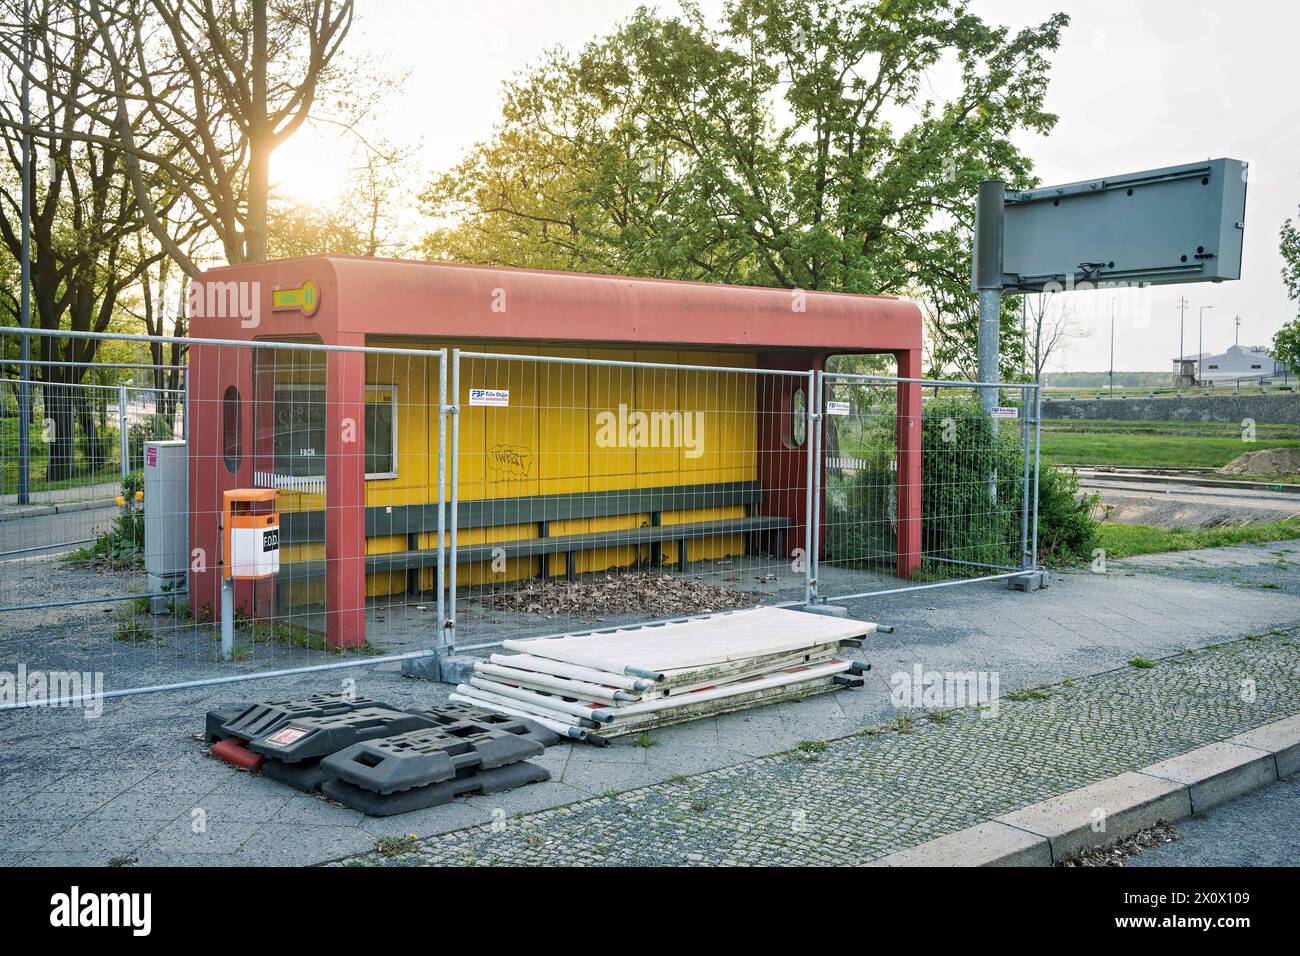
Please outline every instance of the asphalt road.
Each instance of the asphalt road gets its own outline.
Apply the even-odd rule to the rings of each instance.
[[[1294,775],[1176,824],[1181,840],[1141,852],[1129,860],[1128,865],[1145,867],[1274,866],[1300,866],[1300,775]]]
[[[114,503],[108,502],[103,506],[56,514],[4,515],[0,523],[0,561],[55,555],[81,545],[112,525],[118,510]]]

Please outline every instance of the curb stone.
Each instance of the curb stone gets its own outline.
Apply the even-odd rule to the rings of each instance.
[[[1025,807],[986,822],[887,856],[868,865],[884,867],[931,866],[1048,866],[1089,849],[1107,845],[1160,822],[1170,822],[1198,813],[1300,770],[1300,718],[1297,714],[1160,762]],[[1105,830],[1093,831],[1094,813],[1099,808],[1105,812]]]
[[[116,498],[99,500],[39,506],[33,507],[28,510],[16,511],[0,510],[0,522],[78,512],[90,510],[98,510],[115,506]]]
[[[1198,813],[1278,779],[1276,757],[1269,752],[1224,741],[1208,745],[1142,769],[1139,773],[1184,785],[1188,788],[1193,812]]]
[[[870,862],[867,866],[878,867],[948,866],[1051,866],[1052,854],[1048,841],[1044,838],[997,821],[988,821]]]

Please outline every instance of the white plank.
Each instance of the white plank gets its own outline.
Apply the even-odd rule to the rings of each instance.
[[[620,630],[613,633],[530,640],[507,640],[502,645],[509,650],[619,674],[626,673],[628,668],[657,672],[688,669],[764,655],[795,651],[803,648],[861,637],[874,632],[876,624],[777,608],[759,608],[714,615],[706,618],[644,628]]]

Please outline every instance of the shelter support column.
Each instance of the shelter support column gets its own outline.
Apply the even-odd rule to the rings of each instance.
[[[326,517],[325,540],[326,564],[326,643],[330,649],[361,646],[365,644],[366,556],[365,516],[365,354],[360,352],[328,352],[326,360]],[[363,335],[340,336],[333,344],[355,346],[364,345]]]
[[[922,454],[921,385],[917,382],[899,382],[897,386],[897,450],[897,499],[896,572],[899,579],[910,579],[919,567],[921,559],[922,533]],[[921,379],[921,353],[919,349],[896,352],[899,379]]]

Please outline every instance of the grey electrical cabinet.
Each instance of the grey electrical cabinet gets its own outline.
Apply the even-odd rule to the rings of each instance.
[[[150,594],[162,595],[151,600],[151,611],[156,614],[170,613],[175,605],[175,600],[166,596],[169,592],[184,590],[189,562],[188,532],[189,528],[189,508],[187,443],[183,441],[148,441],[144,449],[144,560]]]

